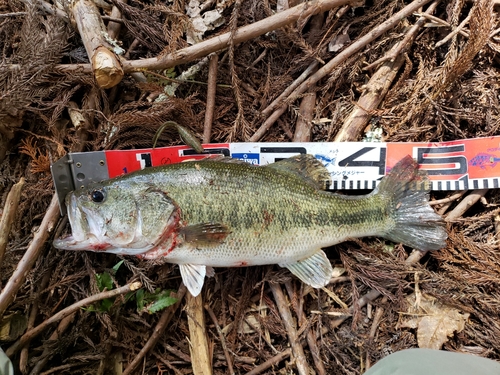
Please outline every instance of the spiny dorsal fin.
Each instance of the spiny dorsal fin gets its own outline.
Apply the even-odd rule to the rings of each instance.
[[[324,165],[312,155],[308,154],[303,154],[295,156],[267,165],[266,167],[275,169],[283,172],[292,173],[300,177],[318,189],[324,190],[328,189],[331,184],[331,179],[330,174]]]

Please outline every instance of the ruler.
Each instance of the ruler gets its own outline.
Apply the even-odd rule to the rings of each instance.
[[[419,168],[427,171],[433,190],[439,191],[487,188],[498,188],[500,176],[500,136],[444,142],[422,143],[348,142],[300,143],[223,143],[203,145],[205,152],[201,154],[186,146],[176,146],[151,149],[116,150],[76,153],[69,153],[51,166],[53,179],[62,209],[64,205],[64,197],[72,190],[83,188],[92,183],[101,181],[149,167],[181,162],[186,160],[201,159],[214,154],[240,159],[254,165],[266,165],[299,154],[311,154],[323,163],[331,174],[332,182],[330,189],[339,190],[373,189],[395,164],[406,155],[410,155],[419,163]]]

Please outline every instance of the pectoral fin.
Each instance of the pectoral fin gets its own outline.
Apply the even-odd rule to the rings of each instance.
[[[197,246],[214,246],[222,243],[227,236],[230,232],[229,227],[223,224],[219,223],[213,223],[203,223],[199,224],[189,225],[180,229],[179,232],[184,238],[185,241],[192,244],[196,247]]]
[[[179,265],[183,282],[191,294],[191,295],[195,297],[200,293],[204,283],[204,279],[206,274],[206,266],[202,265],[181,264]]]
[[[333,269],[329,260],[323,250],[321,250],[309,257],[294,263],[286,264],[278,264],[282,267],[286,267],[303,282],[315,288],[319,288],[327,285],[331,278],[333,273]]]

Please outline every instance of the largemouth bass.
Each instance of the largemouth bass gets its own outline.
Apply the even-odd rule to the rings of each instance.
[[[372,193],[362,196],[344,196],[324,190],[329,184],[329,173],[323,165],[311,155],[301,155],[264,166],[254,166],[231,159],[195,161],[149,168],[112,179],[69,194],[66,199],[72,236],[55,240],[54,246],[59,249],[92,251],[141,256],[147,259],[163,258],[167,262],[179,264],[183,281],[193,296],[200,293],[208,267],[235,267],[274,264],[287,268],[302,281],[314,287],[324,287],[330,280],[333,269],[322,248],[333,245],[354,237],[378,236],[422,250],[436,250],[444,247],[447,236],[442,219],[428,204],[428,180],[409,155],[399,162]]]

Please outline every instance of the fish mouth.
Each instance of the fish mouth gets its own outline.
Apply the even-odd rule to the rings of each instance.
[[[70,193],[66,198],[67,213],[71,228],[73,234],[54,240],[53,244],[55,248],[63,250],[83,250],[104,251],[108,249],[111,245],[103,242],[94,235],[90,230],[87,215],[77,205],[78,201],[74,193]]]
[[[112,246],[109,244],[103,243],[97,239],[94,235],[89,234],[86,239],[82,240],[78,240],[72,235],[54,240],[53,244],[55,248],[62,250],[84,250],[101,251],[105,251]]]

